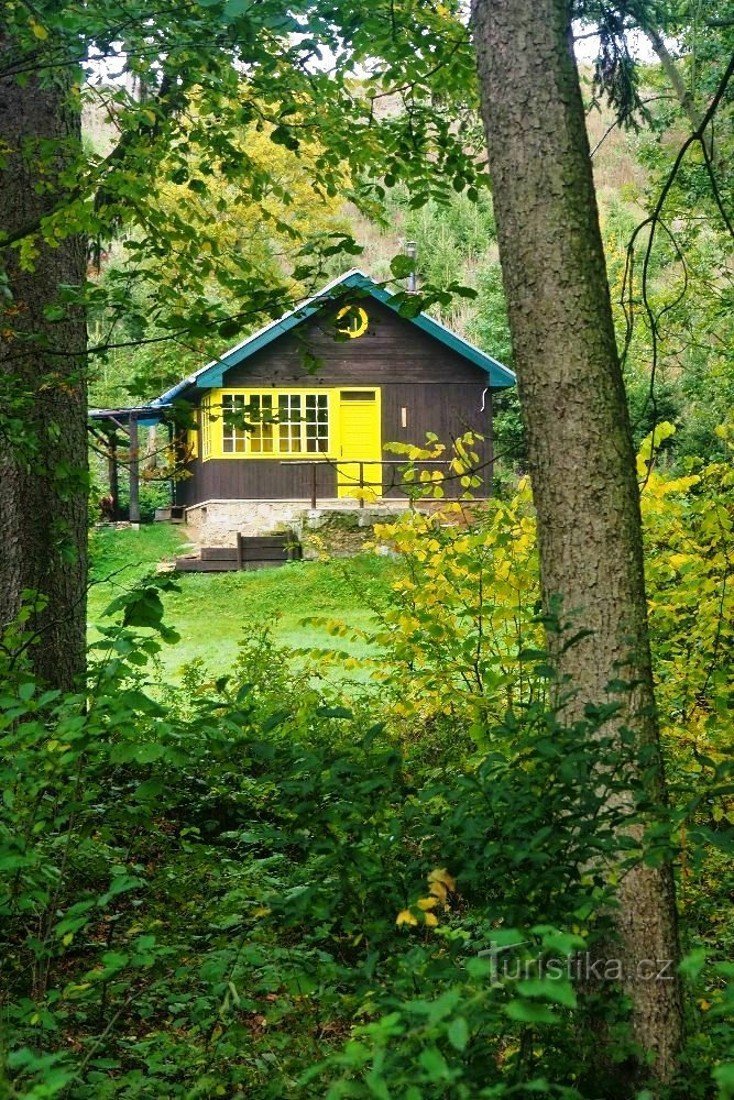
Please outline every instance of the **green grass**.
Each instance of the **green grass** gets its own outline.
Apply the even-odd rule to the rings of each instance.
[[[291,563],[279,568],[245,572],[182,575],[177,581],[181,591],[165,595],[166,622],[182,636],[178,645],[164,647],[161,657],[166,677],[176,681],[184,665],[199,657],[214,674],[227,673],[236,657],[239,641],[255,628],[268,624],[277,643],[296,649],[318,648],[343,651],[354,657],[364,657],[370,651],[364,642],[342,637],[335,638],[325,627],[303,622],[314,615],[341,620],[350,627],[369,628],[374,621],[374,609],[388,600],[390,583],[399,568],[393,560],[365,553],[349,559]],[[90,639],[98,635],[96,629],[110,600],[182,550],[182,533],[175,527],[157,523],[134,530],[97,529],[91,540],[92,580],[89,602]]]

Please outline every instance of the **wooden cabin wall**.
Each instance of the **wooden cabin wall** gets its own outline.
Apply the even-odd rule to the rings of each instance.
[[[485,488],[473,491],[476,496],[489,495],[492,469],[491,400],[487,374],[375,300],[369,298],[362,303],[371,318],[368,330],[361,338],[336,341],[328,320],[306,322],[226,373],[223,387],[287,388],[289,384],[312,387],[380,386],[382,397],[382,441],[424,445],[427,432],[434,432],[450,451],[451,441],[471,429],[485,436],[478,448]],[[309,468],[283,464],[283,459],[197,459],[190,467],[193,477],[177,483],[177,503],[185,505],[216,499],[309,500],[313,475]],[[321,499],[336,498],[336,471],[328,465],[317,468],[317,496]],[[304,368],[304,349],[321,360],[315,374]],[[406,408],[407,426],[403,429],[401,409]],[[384,459],[398,460],[399,456],[385,452]],[[188,395],[204,397],[205,389]],[[404,495],[397,488],[386,495]]]
[[[420,382],[487,382],[486,372],[422,331],[417,326],[374,299],[366,299],[361,303],[369,316],[369,327],[364,335],[356,339],[334,340],[334,310],[304,322],[227,372],[225,386],[247,386],[254,382],[282,387],[295,382],[301,385],[328,386],[347,384],[359,385]],[[321,361],[313,374],[303,365],[306,351]]]
[[[264,459],[250,460],[246,459],[212,459],[202,463],[199,458],[189,466],[193,476],[176,483],[176,504],[187,506],[210,500],[310,500],[313,474],[311,468],[289,464],[283,465],[281,459],[270,460]],[[337,496],[335,468],[324,465],[316,468],[318,500],[333,499]]]

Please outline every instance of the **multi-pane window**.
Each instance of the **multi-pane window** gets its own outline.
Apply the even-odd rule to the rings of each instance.
[[[329,449],[329,399],[327,393],[297,393],[272,391],[264,393],[244,394],[224,393],[221,397],[222,423],[222,455],[290,455],[327,453]]]
[[[222,399],[223,424],[222,429],[222,446],[224,454],[245,453],[247,448],[247,437],[248,433],[244,426],[246,403],[245,395],[235,394],[223,394]]]

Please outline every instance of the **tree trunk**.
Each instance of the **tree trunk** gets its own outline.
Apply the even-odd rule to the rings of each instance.
[[[648,5],[645,3],[634,6],[631,10],[636,21],[648,39],[659,60],[664,73],[680,105],[690,124],[692,133],[700,132],[705,115],[698,108],[692,91],[687,88],[676,61],[668,50],[664,36],[648,17],[654,14],[648,10]],[[714,158],[715,152],[712,130],[701,135],[710,157]]]
[[[86,574],[86,405],[85,364],[86,334],[83,310],[77,305],[63,319],[51,320],[58,302],[60,285],[82,287],[86,268],[84,241],[78,236],[62,239],[55,248],[40,243],[30,271],[22,269],[17,249],[2,246],[2,236],[13,238],[58,207],[67,187],[61,175],[78,154],[81,141],[80,112],[74,102],[73,70],[50,67],[23,83],[7,78],[0,79],[0,133],[3,155],[0,194],[0,279],[4,270],[7,282],[0,304],[0,374],[4,403],[0,413],[0,627],[14,620],[24,600],[33,608],[28,626],[37,639],[27,650],[36,673],[47,683],[66,690],[77,684],[85,666]],[[15,42],[0,28],[0,66],[16,48]]]
[[[647,629],[639,500],[632,439],[613,325],[579,80],[571,45],[570,8],[565,0],[475,0],[473,11],[482,101],[502,265],[538,523],[543,600],[548,613],[559,603],[574,632],[589,632],[568,649],[549,637],[559,673],[574,685],[571,717],[580,715],[586,703],[623,702],[617,722],[635,731],[639,755],[656,759],[652,770],[640,760],[638,781],[659,806],[665,798]],[[681,1040],[682,1008],[676,965],[679,955],[672,869],[666,865],[656,869],[640,866],[625,876],[619,889],[619,947],[636,1041],[654,1060],[656,1076],[664,1080],[672,1076]],[[666,967],[666,980],[651,980],[642,962]],[[610,692],[610,682],[622,679],[633,685],[623,698]]]

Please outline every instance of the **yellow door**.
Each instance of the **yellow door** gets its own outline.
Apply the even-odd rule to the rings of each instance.
[[[374,500],[382,495],[381,437],[380,389],[342,389],[339,394],[339,448],[340,460],[337,467],[338,497],[353,497]]]

